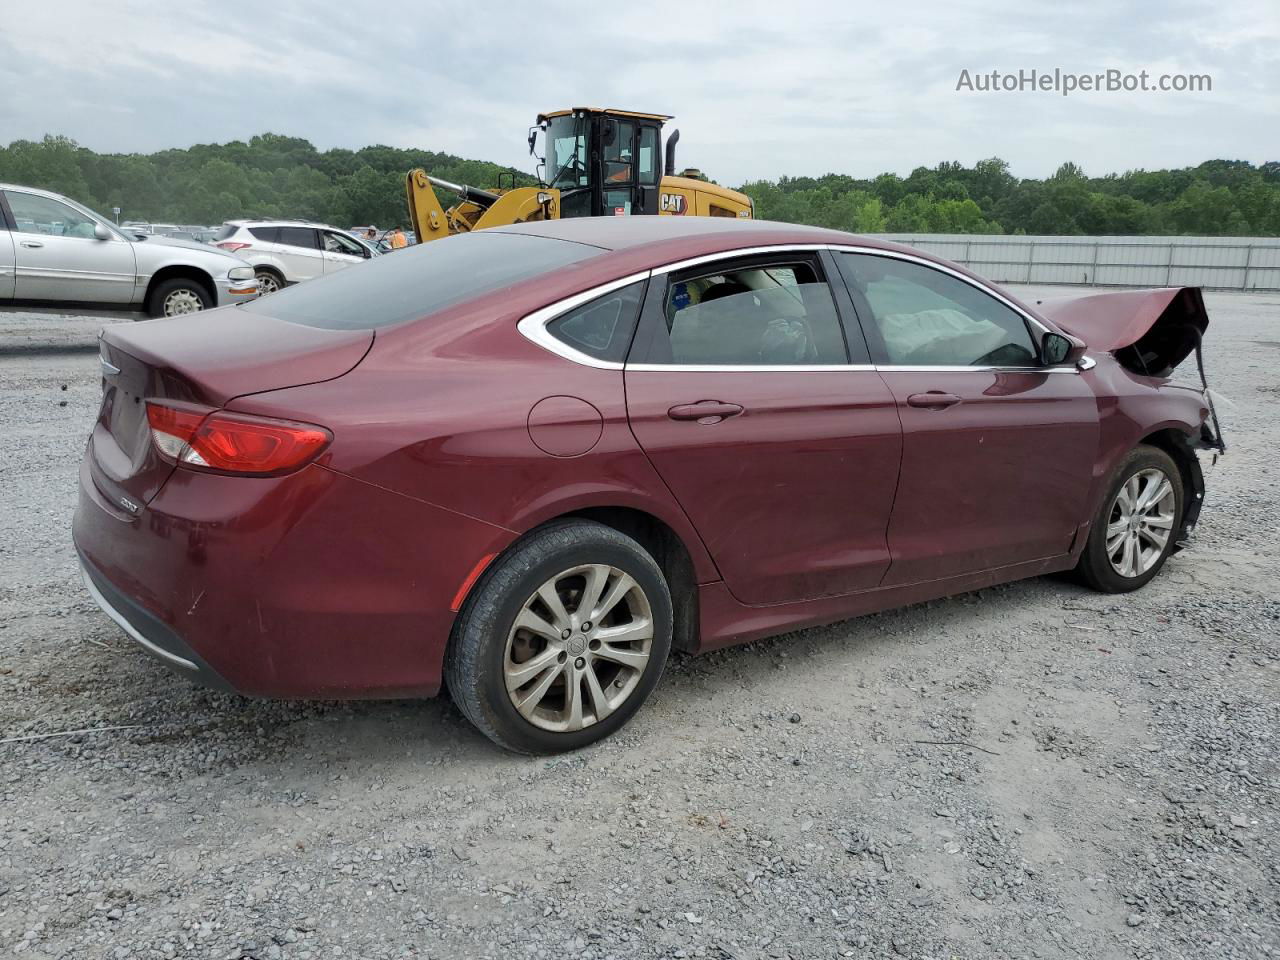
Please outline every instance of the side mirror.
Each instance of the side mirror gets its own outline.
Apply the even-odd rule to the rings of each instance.
[[[98,240],[109,240],[113,238],[112,232],[102,223],[96,223],[94,229],[94,237]]]
[[[1076,365],[1084,356],[1086,348],[1085,343],[1073,337],[1054,332],[1046,332],[1042,340],[1042,360],[1045,366],[1053,366]]]

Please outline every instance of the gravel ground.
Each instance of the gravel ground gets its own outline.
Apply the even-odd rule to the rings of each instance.
[[[79,459],[100,389],[91,352],[0,356],[0,571],[0,739],[84,728],[126,728],[0,744],[0,952],[55,958],[706,957],[710,959],[854,957],[1238,958],[1280,955],[1277,777],[1280,581],[1280,374],[1280,297],[1210,294],[1209,375],[1235,406],[1222,410],[1231,453],[1207,472],[1208,496],[1196,542],[1139,594],[1105,598],[1056,578],[1032,580],[696,658],[677,657],[652,700],[617,738],[568,757],[532,760],[499,753],[446,702],[261,702],[195,689],[144,655],[93,605],[78,582],[69,535]],[[7,318],[0,331],[33,344],[21,318]]]

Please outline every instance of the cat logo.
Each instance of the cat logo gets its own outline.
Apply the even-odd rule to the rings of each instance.
[[[687,198],[682,194],[667,194],[665,193],[660,195],[660,209],[661,213],[677,215],[681,215],[685,213],[687,208]]]

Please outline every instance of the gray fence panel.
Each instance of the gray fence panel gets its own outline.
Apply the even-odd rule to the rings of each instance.
[[[884,234],[879,237],[909,245],[960,264],[996,282],[1025,282],[1047,284],[1091,284],[1111,286],[1201,286],[1214,289],[1257,290],[1280,290],[1280,238],[1218,237],[1088,237]]]

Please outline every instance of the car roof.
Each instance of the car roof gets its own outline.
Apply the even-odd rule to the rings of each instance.
[[[19,184],[9,183],[0,183],[0,189],[11,189],[23,191],[53,199],[72,199],[64,195],[56,192],[41,188]]]
[[[577,218],[520,223],[490,229],[502,232],[544,237],[590,245],[614,252],[621,252],[654,245],[663,246],[678,241],[682,248],[697,248],[699,253],[715,253],[753,245],[766,246],[788,244],[839,243],[901,250],[899,245],[825,228],[772,221],[708,216],[684,216],[632,215]]]
[[[250,218],[244,219],[227,220],[224,224],[239,226],[298,226],[310,228],[327,229],[345,233],[350,232],[344,228],[325,223],[295,219],[275,218]]]

